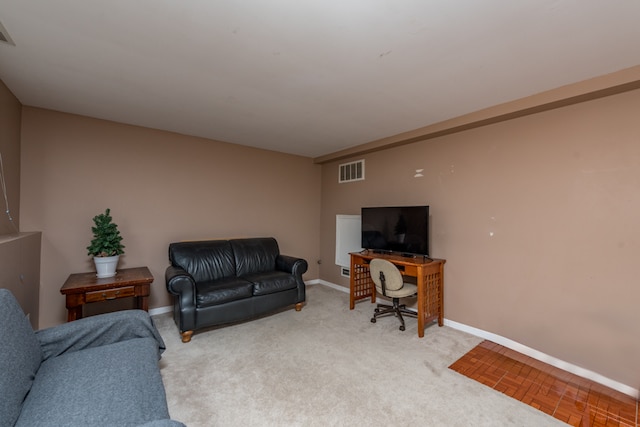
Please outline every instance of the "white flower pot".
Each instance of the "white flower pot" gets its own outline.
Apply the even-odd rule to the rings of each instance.
[[[119,254],[115,256],[107,257],[94,257],[94,261],[96,268],[98,278],[105,278],[112,277],[116,275],[116,269],[119,258]]]

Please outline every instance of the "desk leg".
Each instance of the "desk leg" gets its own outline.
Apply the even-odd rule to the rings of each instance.
[[[440,263],[439,292],[439,304],[438,323],[439,327],[443,327],[443,321],[444,317],[443,313],[444,309],[444,294],[443,290],[444,286],[444,263]]]
[[[425,296],[425,283],[424,272],[421,266],[417,271],[417,287],[418,301],[417,299],[418,308],[417,306],[418,317],[417,321],[418,333],[419,338],[424,338],[425,319],[425,315],[424,311],[426,294]]]
[[[349,278],[350,286],[350,310],[353,310],[355,306],[355,299],[354,295],[355,289],[355,266],[354,257],[353,254],[350,258],[350,280]]]
[[[375,285],[371,279],[367,261],[356,255],[351,254],[350,269],[349,292],[349,306],[352,311],[355,306],[355,302],[370,297],[371,303],[376,303],[376,297],[377,297]]]

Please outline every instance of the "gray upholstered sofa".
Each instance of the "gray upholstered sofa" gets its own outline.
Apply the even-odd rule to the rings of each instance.
[[[167,290],[174,296],[174,319],[185,343],[190,341],[194,330],[234,322],[246,320],[292,305],[300,312],[305,300],[305,284],[302,278],[308,267],[306,260],[281,254],[276,239],[269,237],[240,239],[179,242],[169,244],[169,258],[171,265],[166,269],[165,277]]]
[[[147,312],[138,310],[124,311],[89,317],[58,326],[34,332],[17,301],[7,289],[0,289],[0,426],[117,426],[176,427],[184,424],[170,420],[158,361],[164,345]]]

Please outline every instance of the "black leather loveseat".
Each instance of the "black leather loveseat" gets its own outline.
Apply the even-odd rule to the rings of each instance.
[[[171,265],[166,269],[165,277],[167,290],[174,295],[174,319],[180,331],[183,342],[189,342],[194,330],[227,323],[249,319],[294,304],[297,311],[300,311],[305,300],[305,285],[301,277],[309,266],[304,259],[279,254],[278,242],[273,238],[249,238],[247,239],[196,241],[171,243],[169,247],[169,258]]]

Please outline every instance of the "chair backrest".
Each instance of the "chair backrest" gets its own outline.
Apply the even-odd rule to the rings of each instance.
[[[371,260],[369,265],[371,277],[375,285],[378,292],[385,295],[387,290],[395,291],[401,289],[403,286],[403,279],[401,274],[397,267],[389,261],[382,259],[376,258]]]

